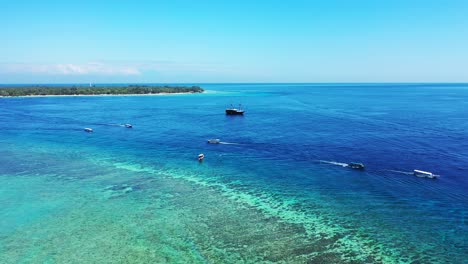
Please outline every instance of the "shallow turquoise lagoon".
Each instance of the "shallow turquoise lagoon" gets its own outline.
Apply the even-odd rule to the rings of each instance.
[[[0,98],[0,258],[3,263],[278,263],[462,263],[468,258],[466,213],[468,204],[468,84],[204,84],[207,93],[190,95]],[[232,103],[245,105],[246,116],[226,116],[223,109]],[[410,174],[416,168],[442,175],[438,180],[419,178]],[[365,163],[365,171],[352,170],[341,165],[352,161]],[[218,138],[229,144],[206,144],[209,138]],[[199,153],[205,153],[205,162],[199,163],[196,158]],[[93,127],[94,133],[84,133],[83,127]],[[117,125],[133,123],[132,130]]]

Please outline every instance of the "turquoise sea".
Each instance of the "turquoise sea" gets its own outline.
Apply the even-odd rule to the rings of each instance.
[[[200,84],[208,92],[201,94],[154,96],[107,96],[0,98],[0,263],[465,263],[468,258],[468,84]],[[246,116],[226,116],[223,109],[231,103],[245,106]],[[415,168],[441,174],[439,179],[418,178],[411,174]],[[352,161],[365,163],[365,171],[353,170],[342,165]],[[227,144],[206,144],[209,138],[218,138]],[[205,153],[205,162],[197,162],[198,153]],[[84,127],[94,128],[94,133],[84,133]],[[119,126],[131,122],[132,129]]]

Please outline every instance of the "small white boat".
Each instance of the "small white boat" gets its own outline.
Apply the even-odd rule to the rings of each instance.
[[[89,128],[84,128],[84,131],[89,133],[94,131],[92,130],[94,129]]]
[[[204,159],[204,153],[203,155],[202,153],[198,155],[198,160],[201,161]]]
[[[434,174],[430,172],[419,170],[414,170],[413,173],[415,176],[425,178],[429,178],[434,179],[439,177],[439,175]]]
[[[130,124],[125,124],[123,125],[127,128],[131,128],[134,127]]]
[[[213,144],[219,144],[220,143],[220,139],[210,139],[209,138],[208,143]]]

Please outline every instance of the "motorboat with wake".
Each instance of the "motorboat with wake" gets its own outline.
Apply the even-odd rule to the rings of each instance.
[[[365,169],[365,167],[363,163],[350,162],[349,164],[348,162],[348,167],[352,169],[361,170]]]
[[[430,172],[419,170],[415,170],[414,169],[413,174],[418,177],[425,178],[436,179],[440,177],[440,175],[437,175]]]
[[[208,142],[210,144],[220,144],[221,140],[220,142],[220,139],[209,139]]]

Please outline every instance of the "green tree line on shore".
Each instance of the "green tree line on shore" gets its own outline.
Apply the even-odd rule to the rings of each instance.
[[[0,96],[30,96],[53,95],[113,95],[144,94],[173,93],[200,93],[204,91],[200,86],[162,86],[140,85],[116,86],[93,86],[89,87],[83,86],[50,86],[38,85],[36,86],[12,86],[8,87],[6,86],[0,87]]]

